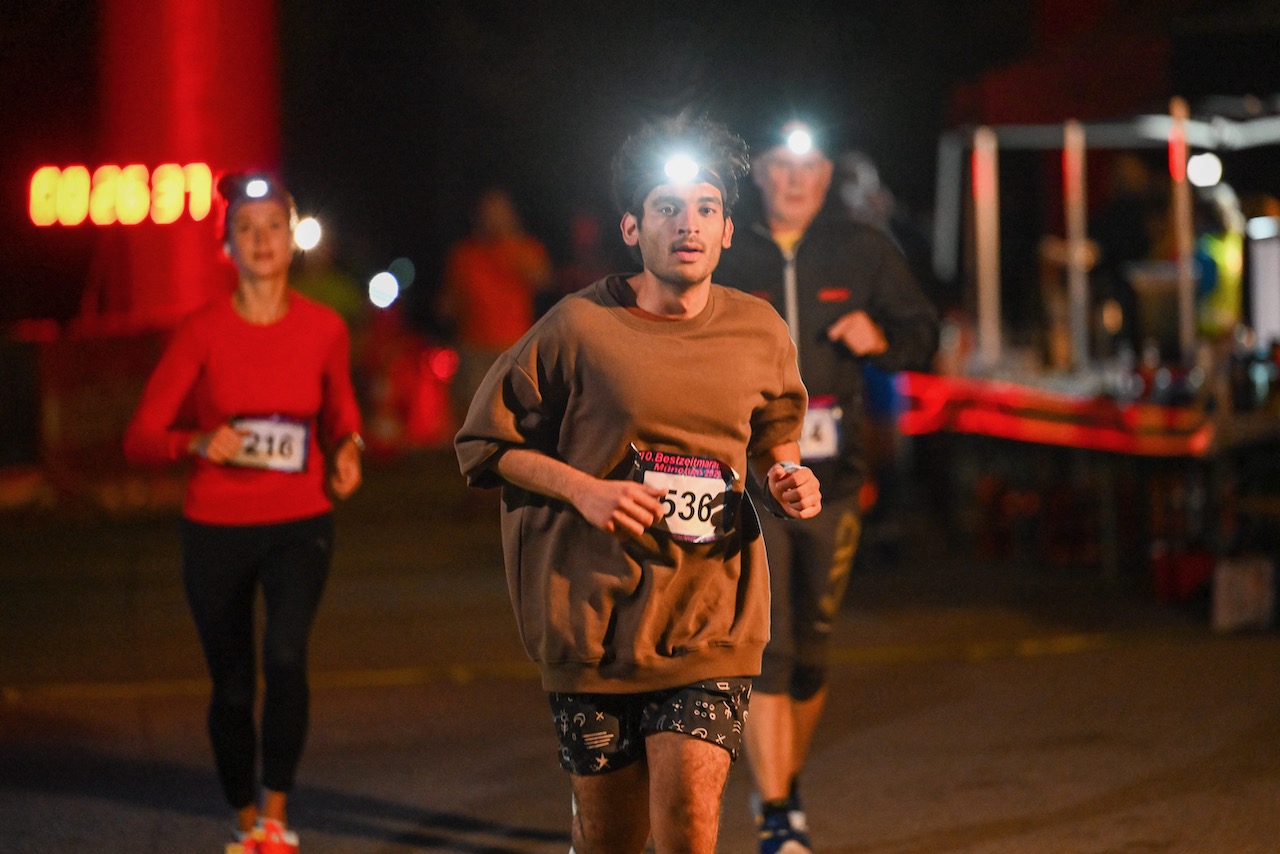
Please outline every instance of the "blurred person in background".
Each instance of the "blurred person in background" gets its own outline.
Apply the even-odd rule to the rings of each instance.
[[[1142,325],[1139,319],[1139,300],[1131,279],[1131,266],[1149,259],[1167,224],[1169,189],[1142,156],[1134,152],[1118,151],[1107,154],[1108,178],[1106,196],[1088,218],[1089,237],[1097,243],[1100,255],[1092,274],[1093,286],[1102,299],[1114,300],[1120,311],[1120,339],[1131,353],[1140,353],[1144,344]]]
[[[356,278],[339,264],[336,258],[332,239],[327,238],[305,252],[293,269],[289,284],[294,291],[331,308],[342,318],[353,336],[366,325],[371,313],[371,304],[366,290]]]
[[[799,779],[826,701],[830,636],[847,584],[861,533],[859,494],[865,480],[863,363],[870,362],[886,372],[927,365],[936,346],[938,324],[934,308],[917,285],[901,252],[882,231],[841,215],[827,199],[835,168],[816,130],[794,120],[781,126],[757,155],[751,173],[761,201],[757,217],[744,219],[723,259],[717,276],[727,285],[764,297],[783,315],[798,350],[799,369],[810,397],[800,446],[801,462],[814,470],[823,486],[824,512],[814,519],[796,520],[762,517],[772,590],[771,635],[754,688],[751,719],[744,735],[756,791],[753,800],[762,854],[800,854],[810,850],[807,821],[799,796]]]
[[[887,235],[902,253],[916,282],[932,303],[940,311],[959,303],[960,295],[955,287],[946,287],[938,281],[932,266],[932,243],[928,218],[906,206],[883,181],[874,160],[865,152],[858,150],[846,150],[835,159],[832,195],[840,208],[855,221],[877,228]]]
[[[585,206],[580,206],[572,214],[569,225],[569,245],[567,259],[556,269],[556,288],[552,291],[544,293],[537,313],[540,317],[557,301],[564,296],[591,285],[619,267],[605,247],[601,221],[592,210]]]
[[[885,371],[872,360],[862,360],[865,411],[864,434],[868,480],[863,492],[863,527],[855,566],[893,563],[897,559],[905,532],[902,518],[907,461],[906,442],[898,428],[898,419],[906,404],[895,372]],[[931,244],[925,225],[899,202],[882,180],[875,162],[865,152],[850,149],[836,156],[831,196],[838,202],[837,209],[857,222],[879,229],[900,249],[915,280],[936,309],[958,308],[958,295],[950,288],[944,288],[933,274]]]
[[[1196,237],[1194,256],[1197,272],[1197,333],[1209,342],[1229,341],[1243,318],[1245,219],[1240,202],[1232,187],[1223,182],[1207,188],[1197,188],[1193,206]]]
[[[747,161],[746,144],[721,124],[683,117],[647,125],[625,142],[613,161],[613,185],[624,240],[644,269],[632,276],[608,276],[560,301],[489,372],[454,443],[462,472],[473,487],[502,487],[502,525],[507,576],[525,649],[539,665],[573,794],[573,851],[640,853],[651,835],[659,854],[715,852],[723,789],[740,741],[750,690],[768,635],[768,576],[755,507],[745,496],[743,478],[750,470],[764,483],[764,505],[780,515],[804,519],[821,511],[820,486],[810,470],[795,462],[806,397],[785,326],[769,304],[711,282],[712,272],[734,233],[730,214]]]
[[[366,287],[339,262],[333,238],[327,237],[295,260],[288,283],[295,292],[331,308],[342,318],[347,327],[350,340],[354,387],[361,410],[367,413],[371,407],[371,381],[378,366],[372,357],[371,329],[375,313]]]
[[[329,570],[333,543],[332,500],[348,498],[361,483],[361,418],[351,385],[348,330],[337,313],[288,287],[296,209],[285,186],[268,176],[235,174],[222,177],[217,188],[225,204],[223,249],[239,274],[234,291],[211,301],[180,324],[147,384],[124,439],[127,458],[136,463],[193,462],[183,504],[182,563],[184,585],[212,681],[208,728],[222,791],[236,814],[236,839],[229,852],[297,852],[297,835],[288,829],[286,807],[304,745],[309,716],[307,642]],[[265,691],[260,730],[256,723],[255,602],[260,588],[266,605],[261,657]],[[256,770],[261,742],[261,802]]]
[[[481,381],[500,354],[517,341],[534,323],[537,294],[552,287],[552,266],[544,245],[526,232],[510,194],[502,188],[489,188],[478,195],[471,214],[471,233],[449,249],[437,309],[441,321],[453,328],[460,362],[453,380],[453,406],[460,421]]]

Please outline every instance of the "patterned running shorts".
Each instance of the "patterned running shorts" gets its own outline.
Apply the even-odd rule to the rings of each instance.
[[[574,775],[589,776],[622,769],[645,757],[645,736],[660,732],[680,733],[723,748],[736,760],[740,749],[742,730],[747,717],[751,680],[747,678],[722,678],[705,680],[671,689],[635,694],[573,693],[549,693],[549,698],[560,747],[560,765]]]

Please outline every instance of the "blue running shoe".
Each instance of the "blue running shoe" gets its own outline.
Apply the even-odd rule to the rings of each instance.
[[[803,826],[799,828],[793,825],[790,812],[780,811],[771,811],[758,820],[760,854],[811,854],[809,839]]]

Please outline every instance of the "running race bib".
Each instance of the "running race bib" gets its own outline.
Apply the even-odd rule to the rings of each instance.
[[[242,417],[231,419],[230,423],[235,429],[249,432],[244,438],[240,450],[227,464],[231,465],[291,473],[298,473],[305,470],[309,441],[310,427],[308,421],[280,416]]]
[[[678,540],[694,543],[712,542],[725,535],[733,527],[735,494],[733,487],[739,478],[731,467],[712,459],[656,450],[641,450],[633,447],[635,480],[664,491],[665,495],[661,498],[664,514],[652,527]]]
[[[838,455],[840,443],[840,430],[843,411],[833,395],[810,398],[804,421],[802,434],[799,442],[802,459],[806,461],[821,461],[831,459]]]

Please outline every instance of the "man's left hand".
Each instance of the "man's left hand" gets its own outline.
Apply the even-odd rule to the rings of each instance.
[[[821,495],[819,481],[810,468],[802,466],[789,470],[781,463],[776,463],[767,471],[768,487],[773,497],[786,515],[792,518],[805,519],[815,516],[821,511]]]

